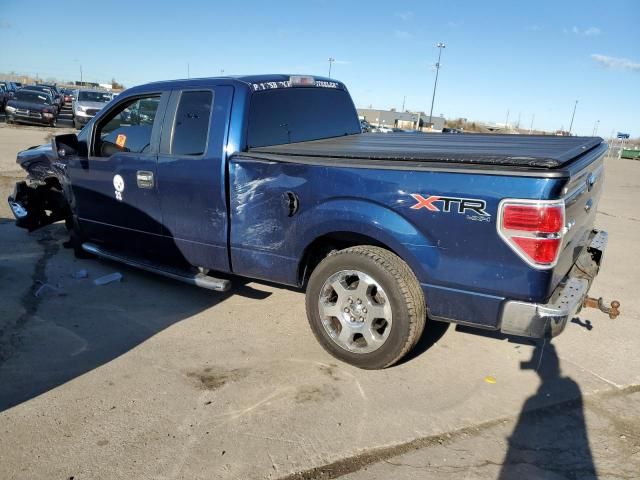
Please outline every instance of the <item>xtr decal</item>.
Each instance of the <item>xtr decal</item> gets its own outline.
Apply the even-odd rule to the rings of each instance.
[[[425,209],[434,212],[442,212],[449,213],[454,211],[460,214],[466,214],[468,219],[483,221],[489,221],[491,215],[486,212],[486,201],[478,199],[454,197],[436,196],[426,196],[414,193],[410,195],[418,202],[409,208],[416,210]]]

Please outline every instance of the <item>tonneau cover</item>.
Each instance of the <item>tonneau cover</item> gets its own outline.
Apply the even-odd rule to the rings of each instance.
[[[468,164],[491,165],[552,169],[561,167],[604,142],[601,137],[572,137],[529,135],[407,133],[365,133],[312,141],[254,148],[249,150],[249,154],[262,154],[347,159],[398,160],[444,162]]]

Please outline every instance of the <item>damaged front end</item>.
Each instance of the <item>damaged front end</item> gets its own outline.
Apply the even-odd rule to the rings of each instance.
[[[52,145],[48,144],[28,149],[18,153],[17,162],[28,174],[27,180],[16,183],[13,194],[8,197],[9,205],[16,219],[16,226],[32,231],[55,222],[63,220],[68,221],[71,217],[71,210],[64,192],[66,183],[65,176],[65,165],[53,152]]]

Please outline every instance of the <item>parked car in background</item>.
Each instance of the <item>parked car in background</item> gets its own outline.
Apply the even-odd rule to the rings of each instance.
[[[23,89],[27,89],[33,91],[39,91],[47,94],[51,96],[53,103],[56,108],[56,115],[62,106],[62,100],[61,96],[54,91],[51,87],[44,85],[36,85],[34,86],[23,87]]]
[[[394,130],[390,127],[388,127],[383,125],[377,127],[377,131],[381,133],[390,133]]]
[[[455,134],[460,134],[464,133],[463,130],[455,128],[445,127],[442,129],[442,133]]]
[[[17,89],[21,88],[25,85],[21,82],[13,82],[15,85]]]
[[[3,85],[0,85],[0,110],[3,111],[9,98],[9,95],[7,91]]]
[[[5,110],[7,123],[17,123],[42,124],[54,127],[56,126],[57,116],[58,110],[51,95],[42,91],[23,88],[17,91],[11,99],[7,103]]]
[[[4,89],[7,97],[11,98],[18,89],[14,82],[8,81],[0,81],[0,86],[5,88]]]
[[[64,104],[64,102],[63,97],[57,85],[53,84],[43,83],[39,83],[38,86],[41,86],[49,88],[52,92],[54,99],[61,109]]]
[[[372,128],[371,124],[366,120],[360,120],[361,128],[362,132],[365,133],[371,132]]]
[[[72,110],[73,120],[75,128],[80,129],[98,113],[108,102],[112,100],[112,94],[104,91],[94,90],[78,90],[75,98],[72,104]]]
[[[63,89],[62,88],[61,93],[63,97],[64,106],[69,105],[71,106],[73,101],[75,97],[74,94],[74,90],[70,89]]]

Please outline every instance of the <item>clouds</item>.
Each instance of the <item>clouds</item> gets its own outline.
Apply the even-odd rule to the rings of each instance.
[[[0,19],[0,29],[10,29],[12,28],[12,24],[8,21],[1,18]]]
[[[625,58],[613,57],[605,55],[599,54],[592,54],[591,57],[593,60],[605,68],[614,70],[618,70],[636,72],[640,72],[640,63]]]
[[[580,28],[574,25],[570,30],[565,28],[564,30],[564,34],[571,33],[577,36],[584,36],[588,37],[597,36],[601,34],[602,32],[600,28],[593,26],[587,28],[583,30]]]

